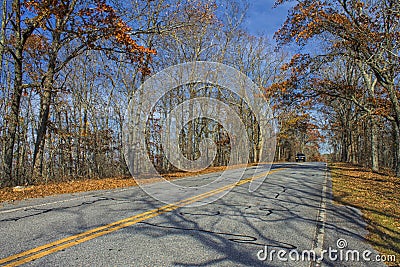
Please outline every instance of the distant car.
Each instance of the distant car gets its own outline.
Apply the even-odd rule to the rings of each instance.
[[[297,153],[296,158],[295,156],[296,162],[304,161],[303,162],[307,161],[306,160],[306,158],[305,154],[301,153]]]

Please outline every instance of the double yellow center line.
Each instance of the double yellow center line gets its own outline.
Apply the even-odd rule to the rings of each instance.
[[[25,263],[41,258],[45,256],[96,238],[133,225],[143,221],[188,205],[195,202],[238,186],[248,183],[254,179],[258,179],[268,174],[268,172],[263,173],[246,179],[241,180],[238,182],[221,187],[183,200],[175,203],[166,205],[159,208],[150,210],[143,213],[126,218],[106,225],[89,230],[79,234],[74,235],[46,244],[20,253],[1,259],[0,260],[0,265],[7,266],[18,266]],[[284,168],[280,168],[269,172],[269,174],[282,170]]]

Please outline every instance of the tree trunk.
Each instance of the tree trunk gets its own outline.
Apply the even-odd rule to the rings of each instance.
[[[397,148],[396,170],[396,176],[400,178],[400,135],[398,132],[400,129],[400,105],[399,101],[394,84],[395,83],[389,82],[385,87],[387,88],[391,102],[393,106],[394,115],[395,119],[395,125],[397,129],[397,133],[395,137],[394,143]]]
[[[393,168],[396,172],[396,176],[399,177],[400,177],[400,132],[399,134],[400,129],[395,122],[392,123],[393,131],[393,138],[394,142],[393,151]]]
[[[187,153],[186,157],[191,161],[193,161],[195,157],[194,155],[195,151],[195,145],[194,138],[195,132],[194,128],[196,123],[193,119],[192,121],[188,121],[187,126],[188,126],[187,145]],[[189,85],[189,108],[188,114],[189,118],[193,118],[194,109],[193,104],[190,100],[195,99],[196,95],[195,88],[194,90],[194,85]],[[190,169],[192,169],[192,165],[191,164]]]
[[[41,97],[40,110],[39,120],[33,158],[33,173],[32,178],[35,180],[42,176],[42,165],[44,149],[45,138],[47,130],[48,122],[50,111],[51,102],[53,95],[53,86],[54,78],[56,71],[56,67],[57,57],[60,45],[60,40],[61,36],[59,31],[54,31],[52,35],[53,39],[52,44],[49,50],[50,51],[49,56],[48,68],[44,77],[43,88],[43,92]],[[60,27],[61,20],[56,20],[57,28],[61,28]]]
[[[378,139],[378,130],[377,121],[375,117],[373,115],[371,118],[371,157],[372,167],[372,171],[377,172],[379,171],[379,149],[378,144],[379,146]]]
[[[2,69],[3,61],[4,50],[5,38],[5,34],[7,15],[7,0],[3,0],[2,7],[2,13],[1,18],[2,20],[0,32],[0,66]]]
[[[23,69],[22,71],[23,65],[22,59],[23,53],[23,45],[20,26],[21,22],[20,20],[21,16],[20,11],[20,1],[16,0],[14,2],[15,6],[16,18],[15,28],[16,38],[16,47],[14,59],[14,87],[11,102],[11,112],[8,119],[6,121],[8,128],[5,139],[6,140],[4,155],[4,164],[3,168],[5,177],[0,182],[0,187],[14,185],[13,176],[13,158],[16,134],[18,127],[19,123],[20,103],[23,90],[22,83]]]
[[[341,162],[348,162],[348,153],[347,136],[347,130],[345,129],[344,128],[342,132],[341,145]]]
[[[39,179],[42,175],[42,165],[45,136],[47,131],[48,118],[49,118],[52,93],[53,77],[51,72],[45,79],[44,88],[42,97],[40,107],[39,128],[38,126],[34,151],[33,160],[33,174],[32,176],[34,180]]]
[[[16,133],[18,128],[19,122],[20,103],[23,89],[22,88],[22,60],[15,60],[15,69],[14,88],[12,97],[11,102],[11,112],[7,121],[8,129],[5,140],[7,140],[5,145],[4,158],[4,168],[5,176],[1,186],[13,185],[12,169],[13,161],[13,155],[15,143]],[[22,55],[22,51],[17,53]]]

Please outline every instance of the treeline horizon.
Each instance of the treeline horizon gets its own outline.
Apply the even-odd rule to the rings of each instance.
[[[333,0],[326,3],[301,1],[289,12],[287,20],[277,32],[274,41],[265,36],[252,36],[244,26],[249,2],[245,0],[194,0],[122,1],[44,0],[2,0],[0,42],[1,81],[0,102],[0,187],[41,183],[70,179],[130,176],[124,155],[123,132],[127,106],[133,95],[141,93],[140,85],[155,73],[173,65],[195,61],[209,61],[222,63],[241,71],[260,87],[273,112],[277,125],[275,161],[294,161],[295,153],[304,152],[310,161],[322,160],[321,147],[328,147],[333,160],[360,164],[378,171],[382,168],[389,168],[399,176],[399,124],[400,120],[399,95],[399,4],[395,1],[349,1]],[[193,160],[199,157],[199,142],[206,137],[213,140],[218,150],[211,166],[227,166],[232,141],[221,126],[213,120],[197,119],[187,124],[180,134],[181,150],[187,158]],[[167,112],[183,101],[202,96],[210,96],[237,107],[251,141],[248,163],[258,162],[257,150],[260,142],[259,128],[250,110],[238,99],[217,88],[201,89],[178,88],[163,100],[159,112]],[[154,117],[148,124],[148,155],[158,171],[165,173],[177,170],[168,161],[158,139],[162,127]]]

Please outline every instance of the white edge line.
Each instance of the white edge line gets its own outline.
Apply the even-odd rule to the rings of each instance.
[[[310,262],[310,266],[320,267],[322,263],[320,260],[321,252],[322,254],[325,232],[326,213],[327,195],[327,189],[328,171],[327,162],[326,164],[325,175],[322,189],[322,193],[320,207],[318,213],[317,220],[317,224],[316,235],[315,237],[313,246],[316,245],[313,249],[315,252],[317,259],[315,262]]]

